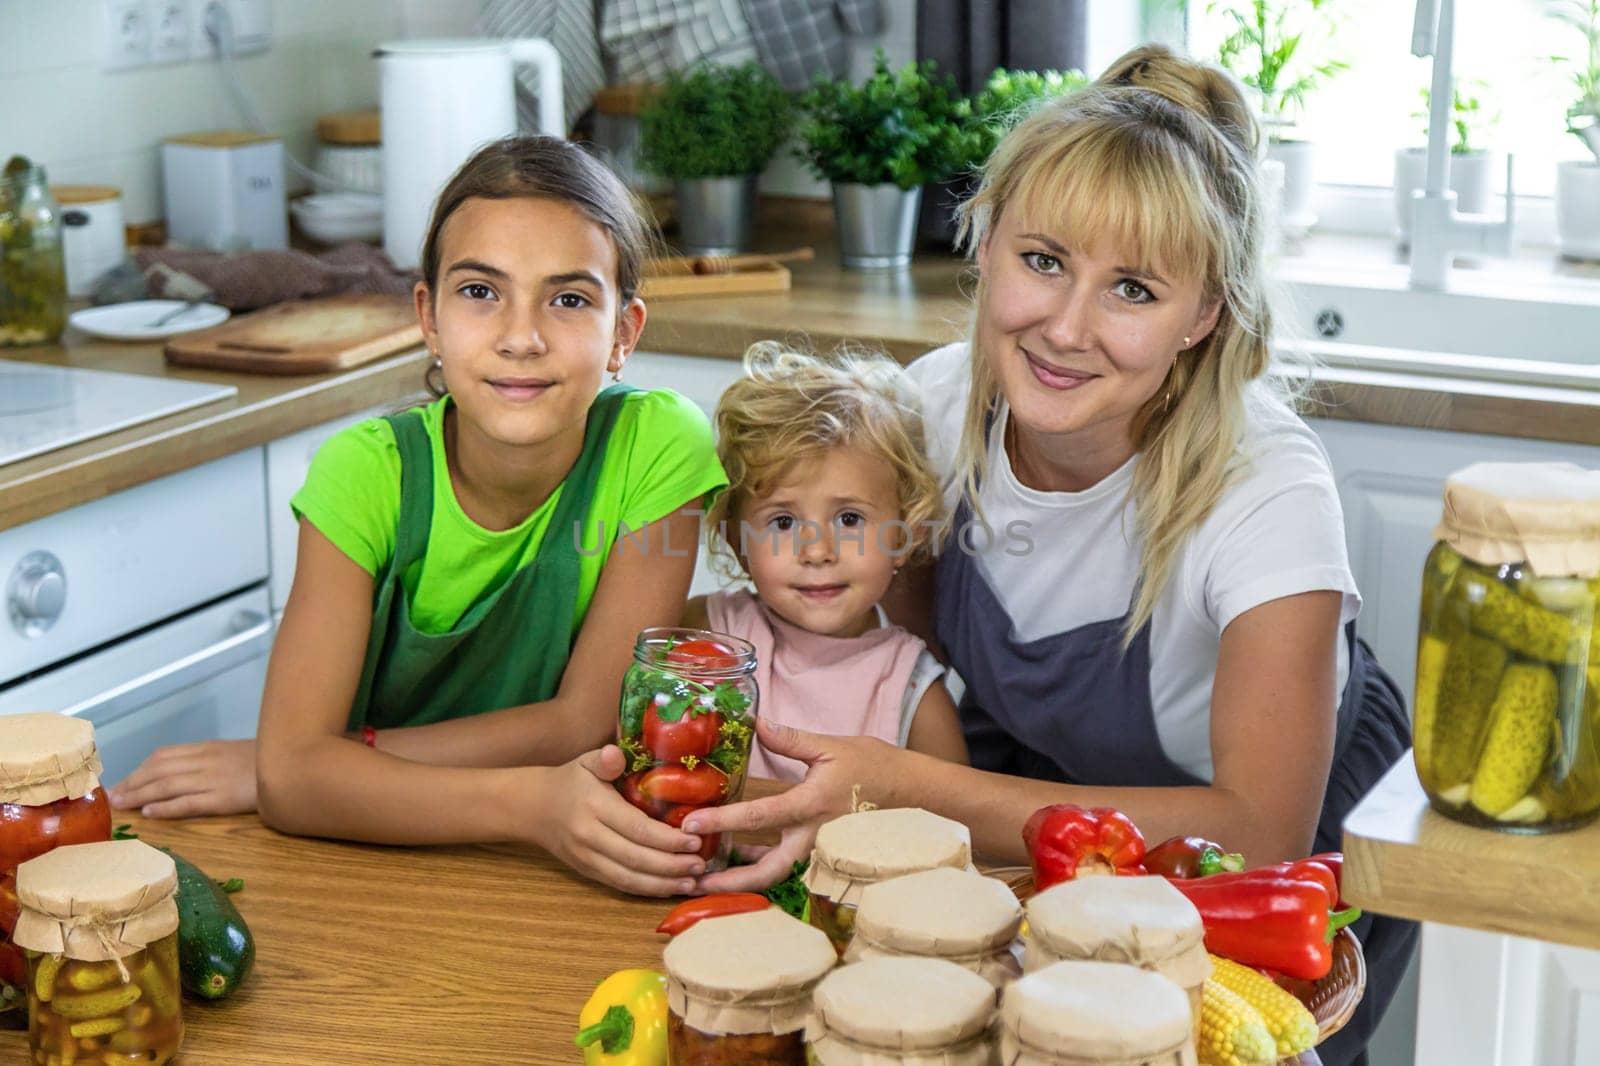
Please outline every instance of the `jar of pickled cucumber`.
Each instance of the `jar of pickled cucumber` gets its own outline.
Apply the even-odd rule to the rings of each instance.
[[[1188,1000],[1182,989],[1158,973],[1121,963],[1094,961],[1062,961],[1032,972],[1007,986],[1001,1000],[998,1029],[999,1062],[1013,1066],[1197,1066]]]
[[[997,992],[1023,972],[1013,948],[1023,915],[1015,894],[1005,883],[969,869],[941,867],[870,884],[863,890],[855,916],[854,934],[843,956],[845,962],[884,957],[924,957],[949,961],[985,978]]]
[[[919,957],[877,957],[842,966],[827,974],[812,994],[812,1011],[805,1030],[807,1061],[812,1066],[990,1066],[995,1061],[989,1027],[997,1006],[993,986],[966,968],[942,959]]]
[[[667,978],[669,1061],[676,1066],[805,1066],[804,1032],[814,987],[837,964],[836,954],[824,934],[775,907],[765,910],[703,919],[672,939],[662,954]]]
[[[172,857],[136,839],[65,846],[23,864],[18,871],[19,916],[14,938],[28,956],[29,1045],[36,1063],[138,1063],[159,1066],[177,1057],[184,1037],[177,939],[176,869]]]
[[[50,190],[45,170],[21,156],[13,156],[0,174],[0,347],[48,343],[58,340],[65,327],[67,293],[60,210]]]
[[[1600,546],[1600,473],[1565,463],[1481,463],[1457,472],[1446,481],[1442,518],[1423,575],[1413,723],[1414,758],[1419,778],[1433,808],[1450,817],[1480,826],[1526,833],[1573,828],[1600,813]]]
[[[1026,907],[1028,929],[1023,966],[1027,974],[1065,960],[1125,963],[1160,974],[1185,991],[1188,1000],[1194,1035],[1199,1031],[1202,987],[1213,967],[1204,943],[1203,919],[1194,905],[1165,878],[1092,876],[1059,883],[1032,897]]]
[[[16,873],[18,866],[60,846],[110,840],[112,829],[109,803],[99,781],[100,765],[91,722],[57,713],[25,713],[0,716],[0,1027],[22,1028],[26,1023],[26,963],[21,949],[10,939],[18,916]]]
[[[755,679],[756,648],[742,639],[697,629],[662,627],[643,630],[636,639],[633,662],[625,675],[619,704],[618,743],[628,761],[626,773],[616,783],[624,798],[651,817],[678,828],[694,810],[736,802],[742,793],[753,739],[759,692]],[[709,872],[725,868],[731,851],[731,836],[710,833],[702,838],[701,855]]]
[[[943,867],[968,868],[971,864],[970,832],[965,825],[920,808],[861,809],[820,825],[803,879],[809,891],[809,921],[826,934],[841,955],[853,937],[856,911],[867,886],[916,872]]]

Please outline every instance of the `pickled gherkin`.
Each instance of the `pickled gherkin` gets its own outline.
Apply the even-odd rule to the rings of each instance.
[[[1469,781],[1477,764],[1478,754],[1490,721],[1491,710],[1508,657],[1505,649],[1496,642],[1469,632],[1459,634],[1452,644],[1440,683],[1438,701],[1441,711],[1437,713],[1432,736],[1433,775],[1441,791],[1455,788]]]
[[[1518,594],[1496,579],[1479,574],[1474,581],[1458,581],[1457,589],[1465,591],[1472,605],[1467,609],[1474,630],[1499,641],[1511,650],[1526,657],[1554,664],[1578,662],[1584,643],[1569,616],[1542,606]]]
[[[1522,663],[1507,667],[1494,700],[1489,727],[1471,783],[1470,801],[1475,808],[1491,817],[1502,816],[1529,793],[1547,759],[1560,692],[1554,672],[1546,666]]]

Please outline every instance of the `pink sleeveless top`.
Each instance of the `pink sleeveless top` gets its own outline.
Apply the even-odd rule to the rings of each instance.
[[[825,734],[870,736],[898,745],[905,697],[924,645],[921,639],[892,624],[851,639],[818,635],[791,624],[761,604],[751,591],[735,590],[711,594],[706,602],[710,629],[751,641],[757,652],[758,716],[784,725]],[[765,751],[757,741],[751,752],[749,775],[796,782],[804,776],[805,765],[797,760]]]

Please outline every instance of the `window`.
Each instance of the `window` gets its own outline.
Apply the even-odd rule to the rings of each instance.
[[[1321,13],[1334,21],[1333,54],[1349,63],[1349,68],[1322,85],[1307,100],[1299,129],[1317,145],[1316,172],[1320,183],[1353,186],[1391,186],[1396,148],[1426,144],[1426,117],[1412,117],[1424,109],[1421,91],[1431,80],[1431,60],[1410,55],[1415,4],[1407,0],[1328,0]],[[1549,61],[1552,54],[1582,59],[1586,44],[1580,32],[1547,16],[1545,0],[1456,0],[1454,73],[1460,84],[1476,78],[1487,111],[1500,113],[1498,122],[1481,135],[1484,145],[1501,156],[1497,185],[1503,183],[1505,151],[1515,154],[1514,184],[1519,195],[1552,196],[1558,160],[1593,158],[1576,136],[1566,132],[1566,109],[1578,97],[1569,70]],[[1203,0],[1189,0],[1188,51],[1197,58],[1213,58],[1230,22]]]

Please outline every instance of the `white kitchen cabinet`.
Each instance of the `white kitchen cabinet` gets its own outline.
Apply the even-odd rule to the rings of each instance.
[[[1565,443],[1466,434],[1327,419],[1308,420],[1328,450],[1340,494],[1351,565],[1364,603],[1356,628],[1406,694],[1409,711],[1414,681],[1421,573],[1441,511],[1444,481],[1454,471],[1479,461],[1537,462],[1562,460],[1600,469],[1600,448]],[[1494,1005],[1517,986],[1505,984],[1509,973],[1498,961],[1505,950],[1481,941],[1506,939],[1432,924],[1424,931],[1423,950],[1406,975],[1369,1049],[1373,1066],[1490,1063],[1497,1065],[1577,1063],[1577,1058],[1486,1058],[1493,1044],[1477,1028],[1499,1029],[1503,1018]],[[1591,995],[1583,1008],[1573,1007],[1572,1017],[1600,1027],[1600,998]],[[1523,951],[1573,952],[1528,940]],[[1577,973],[1600,974],[1600,963],[1591,962]],[[1448,1026],[1473,1034],[1457,1043]],[[1486,996],[1486,1004],[1467,1004],[1466,998]],[[1419,985],[1428,992],[1419,999]]]

